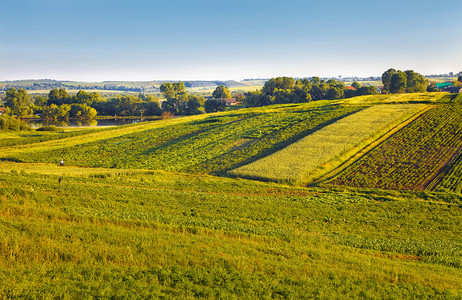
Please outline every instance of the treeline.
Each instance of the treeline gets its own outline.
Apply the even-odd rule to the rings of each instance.
[[[10,115],[15,115],[21,117],[38,114],[45,119],[65,119],[69,118],[86,119],[91,119],[98,115],[142,116],[140,115],[161,115],[159,100],[153,96],[148,96],[141,93],[138,97],[130,95],[123,95],[110,99],[105,99],[97,92],[88,93],[84,91],[80,91],[74,96],[69,95],[65,89],[54,89],[50,91],[48,97],[38,96],[33,98],[23,89],[10,88],[6,93],[4,104],[5,108],[4,113]]]
[[[329,100],[346,98],[363,95],[378,94],[377,88],[373,86],[362,87],[359,83],[354,82],[352,88],[347,88],[343,82],[338,80],[332,79],[326,81],[317,77],[313,77],[309,79],[300,79],[296,80],[290,77],[280,77],[271,79],[266,82],[261,90],[246,93],[245,104],[248,107],[264,106],[273,104],[296,103],[315,101],[325,99]]]
[[[4,114],[9,115],[14,115],[22,117],[38,114],[44,119],[65,119],[69,118],[86,119],[92,119],[98,115],[109,116],[182,116],[200,114],[207,112],[224,111],[227,103],[222,99],[231,97],[229,90],[226,86],[219,86],[213,94],[217,98],[208,100],[203,97],[188,93],[183,82],[176,83],[164,83],[160,88],[165,98],[161,103],[160,99],[153,95],[139,94],[137,96],[126,94],[107,99],[103,98],[97,91],[89,93],[81,90],[74,96],[69,95],[65,89],[52,89],[47,97],[39,96],[33,98],[23,89],[9,88],[4,99]]]

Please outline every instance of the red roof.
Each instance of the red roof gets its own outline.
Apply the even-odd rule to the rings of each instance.
[[[347,86],[346,89],[351,90],[357,90],[355,88],[351,86]]]

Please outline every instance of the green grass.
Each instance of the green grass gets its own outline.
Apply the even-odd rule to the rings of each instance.
[[[451,94],[444,92],[433,92],[431,93],[420,93],[398,94],[370,95],[360,96],[341,100],[342,103],[357,104],[387,104],[396,103],[394,104],[403,103],[424,103],[447,102],[451,100],[447,96]]]
[[[318,298],[383,298],[383,294],[391,298],[457,298],[462,296],[461,251],[460,227],[462,219],[460,199],[454,196],[446,203],[398,194],[381,195],[332,192],[241,180],[153,171],[115,170],[98,170],[99,177],[91,169],[45,165],[2,163],[0,177],[0,293],[4,298],[146,298],[150,297],[189,298],[303,298],[309,295]],[[58,178],[63,181],[59,190]]]
[[[317,129],[340,118],[363,108],[362,106],[337,105],[325,101],[305,104],[274,106],[270,108],[261,108],[217,114],[213,116],[200,116],[193,118],[180,118],[170,122],[162,121],[117,129],[100,134],[96,133],[63,140],[8,149],[2,154],[4,158],[28,162],[55,162],[64,159],[67,164],[92,167],[136,168],[157,169],[219,174],[272,153]]]
[[[269,155],[304,137],[364,108],[380,103],[428,103],[447,100],[443,94],[424,95],[416,94],[392,98],[378,97],[273,106],[181,118],[117,127],[100,131],[0,133],[0,295],[1,299],[194,299],[292,299],[309,298],[332,299],[354,298],[363,299],[460,299],[462,295],[462,197],[450,190],[443,192],[392,191],[331,186],[327,188],[309,188],[207,175],[219,174]],[[56,165],[63,155],[66,163],[64,167]]]
[[[344,160],[354,154],[363,147],[388,131],[393,127],[425,108],[425,105],[406,104],[399,105],[376,105],[339,120],[305,137],[283,149],[271,155],[231,171],[230,173],[240,177],[265,179],[274,181],[295,182],[306,181],[308,177],[331,161],[344,155]]]
[[[460,105],[446,104],[437,106],[415,120],[368,153],[330,182],[329,184],[349,186],[404,190],[424,190],[462,145],[462,117]]]

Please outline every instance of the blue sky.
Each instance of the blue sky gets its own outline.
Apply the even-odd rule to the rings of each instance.
[[[196,80],[262,78],[278,76],[379,76],[390,67],[403,70],[412,69],[423,74],[445,73],[462,71],[462,41],[460,33],[462,26],[462,0],[408,0],[369,1],[363,0],[338,1],[266,0],[227,1],[219,0],[116,0],[3,0],[0,22],[0,80],[32,79],[47,78],[63,80],[97,81],[122,80]]]

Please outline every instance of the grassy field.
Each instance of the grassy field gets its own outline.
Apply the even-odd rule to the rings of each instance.
[[[398,105],[376,105],[341,119],[305,137],[283,149],[271,155],[231,171],[230,173],[240,177],[266,179],[274,181],[295,182],[305,182],[316,173],[317,176],[321,172],[320,168],[329,164],[331,168],[339,165],[362,148],[408,118],[424,109],[427,105],[411,104],[400,104]],[[334,158],[339,160],[332,166]]]
[[[0,162],[0,295],[4,298],[204,298],[384,298],[457,298],[462,296],[462,262],[460,232],[461,221],[460,198],[426,195],[427,200],[414,195],[340,193],[224,178],[171,173],[161,171],[98,169]]]
[[[0,133],[0,299],[221,299],[295,299],[308,298],[331,299],[462,299],[462,199],[459,183],[445,183],[445,179],[459,180],[462,161],[455,159],[435,191],[400,191],[330,185],[323,187],[308,187],[215,176],[209,174],[225,175],[226,171],[259,160],[344,120],[388,107],[398,122],[400,111],[403,117],[415,107],[436,107],[428,112],[446,111],[457,105],[440,103],[454,100],[449,94],[417,94],[411,95],[364,97],[343,100],[272,106],[149,122],[110,128],[49,132]],[[446,132],[443,137],[461,126],[454,117],[461,109],[444,113],[434,125]],[[386,142],[414,123],[408,120],[394,130],[381,138]],[[377,140],[358,152],[364,158],[379,145]],[[353,126],[346,124],[342,130],[358,133],[378,125],[363,126],[352,131]],[[62,158],[67,162],[65,167],[56,165]],[[428,132],[433,123],[427,122],[423,128]],[[360,159],[345,168],[347,172]]]
[[[212,116],[205,115],[122,127],[99,133],[91,133],[72,138],[56,140],[40,143],[11,147],[2,151],[0,158],[28,162],[56,162],[62,159],[71,165],[95,167],[139,168],[173,170],[206,173],[221,173],[269,154],[329,123],[363,108],[363,106],[333,105],[325,101],[298,105],[284,105],[267,108],[260,108],[219,114]]]
[[[425,189],[438,174],[444,166],[462,146],[462,115],[460,105],[445,104],[437,106],[424,114],[369,152],[356,163],[351,166],[330,182],[330,184],[351,186],[404,190],[402,189],[420,190]]]

